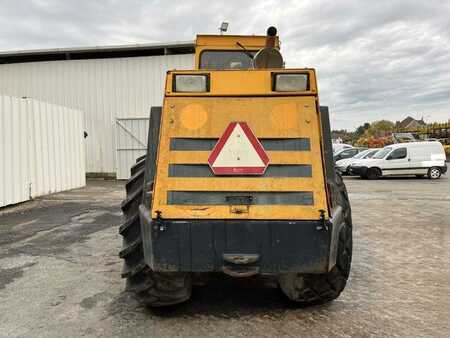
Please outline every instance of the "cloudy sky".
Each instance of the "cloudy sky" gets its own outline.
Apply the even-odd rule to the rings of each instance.
[[[216,1],[88,0],[0,0],[0,50],[100,45],[193,40],[196,33],[216,33],[221,21],[229,21],[229,34],[264,34],[268,25],[275,25],[278,29],[282,44],[282,50],[288,67],[315,67],[318,72],[321,104],[329,105],[332,111],[332,127],[351,129],[366,121],[382,119],[398,120],[410,115],[416,118],[424,117],[425,121],[447,121],[450,117],[450,1],[417,0],[299,1],[244,1]]]

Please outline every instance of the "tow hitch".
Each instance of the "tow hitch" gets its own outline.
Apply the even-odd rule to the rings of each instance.
[[[259,266],[253,265],[259,261],[259,254],[223,254],[223,258],[224,262],[223,271],[224,273],[233,277],[249,277],[258,274],[260,270]]]

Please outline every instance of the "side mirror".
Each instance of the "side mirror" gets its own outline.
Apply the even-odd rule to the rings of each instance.
[[[392,160],[392,156],[390,155],[385,159],[388,160]]]

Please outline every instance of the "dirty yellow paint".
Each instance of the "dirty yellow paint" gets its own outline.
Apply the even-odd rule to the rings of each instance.
[[[208,119],[208,114],[203,106],[199,104],[187,104],[182,110],[180,116],[180,121],[184,128],[194,130],[201,128],[205,124]]]
[[[285,103],[282,103],[274,106],[271,116],[270,121],[272,125],[276,128],[280,130],[286,130],[295,128],[299,119],[297,112],[299,108],[295,102],[289,102]]]
[[[318,137],[311,128],[318,127],[318,115],[316,111],[315,97],[298,97],[268,97],[224,98],[220,99],[215,97],[166,97],[163,112],[164,117],[163,128],[167,128],[171,137],[206,138],[220,138],[230,122],[237,121],[247,121],[257,137],[266,138],[279,138]],[[203,110],[208,114],[208,120],[199,129],[186,128],[182,121],[180,114],[186,106],[193,104],[201,105]],[[296,118],[290,120],[290,128],[285,128],[283,122],[273,126],[273,117],[274,113],[278,118],[282,117],[276,112],[276,107],[280,104],[294,101],[292,106],[295,110]],[[310,119],[311,123],[305,123],[305,119]]]
[[[316,209],[309,206],[277,206],[256,206],[254,205],[249,207],[249,212],[240,214],[231,212],[232,206],[195,206],[176,205],[164,208],[163,214],[165,219],[245,219],[278,220],[282,219],[287,220],[317,220],[320,218],[320,214]]]
[[[179,71],[169,72],[166,81],[166,96],[194,97],[199,96],[259,96],[271,94],[278,96],[292,96],[293,92],[272,92],[272,73],[286,72],[285,70],[279,69],[267,70],[253,69],[251,70],[237,70],[215,71],[198,71],[199,74],[208,74],[210,78],[210,91],[205,93],[201,92],[195,93],[173,92],[173,88],[172,83],[174,75],[179,74],[191,74],[196,73],[193,71]],[[288,73],[293,73],[308,74],[310,81],[309,90],[298,93],[296,95],[315,95],[317,90],[315,78],[315,73],[313,69],[290,69]]]
[[[182,177],[184,178],[168,178],[165,182],[165,186],[167,190],[196,191],[263,191],[267,192],[274,191],[311,191],[311,188],[315,186],[314,179],[309,177],[305,178],[270,178],[250,177],[246,178],[240,177],[226,177],[192,178]]]
[[[271,70],[233,71],[210,71],[211,89],[209,93],[180,95],[171,91],[173,73],[169,72],[167,79],[162,122],[152,209],[152,217],[156,216],[155,210],[161,211],[164,218],[190,219],[194,218],[217,219],[319,219],[321,210],[328,210],[323,170],[321,136],[314,69],[294,70],[310,75],[310,90],[300,93],[272,93]],[[219,139],[230,122],[246,121],[258,139],[271,139],[310,138],[310,151],[267,151],[271,164],[311,164],[313,177],[208,177],[202,178],[168,177],[169,164],[206,164],[211,151],[170,151],[170,138],[209,138]],[[310,191],[314,193],[314,204],[310,206],[296,205],[251,205],[245,213],[234,213],[229,205],[167,205],[167,191],[277,191],[281,192]]]

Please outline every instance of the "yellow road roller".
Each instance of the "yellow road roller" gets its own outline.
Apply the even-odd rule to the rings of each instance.
[[[196,41],[195,69],[167,71],[162,107],[151,107],[147,151],[131,169],[131,177],[126,184],[126,197],[121,206],[125,219],[119,230],[123,238],[123,247],[119,254],[124,262],[122,277],[126,278],[128,290],[133,291],[143,303],[151,307],[173,305],[190,299],[193,282],[210,274],[244,279],[271,276],[289,299],[302,304],[318,304],[333,300],[343,291],[349,276],[352,252],[352,225],[350,205],[344,182],[334,168],[328,108],[319,104],[316,70],[309,68],[285,68],[276,29],[271,26],[264,36],[217,35],[198,35]]]

